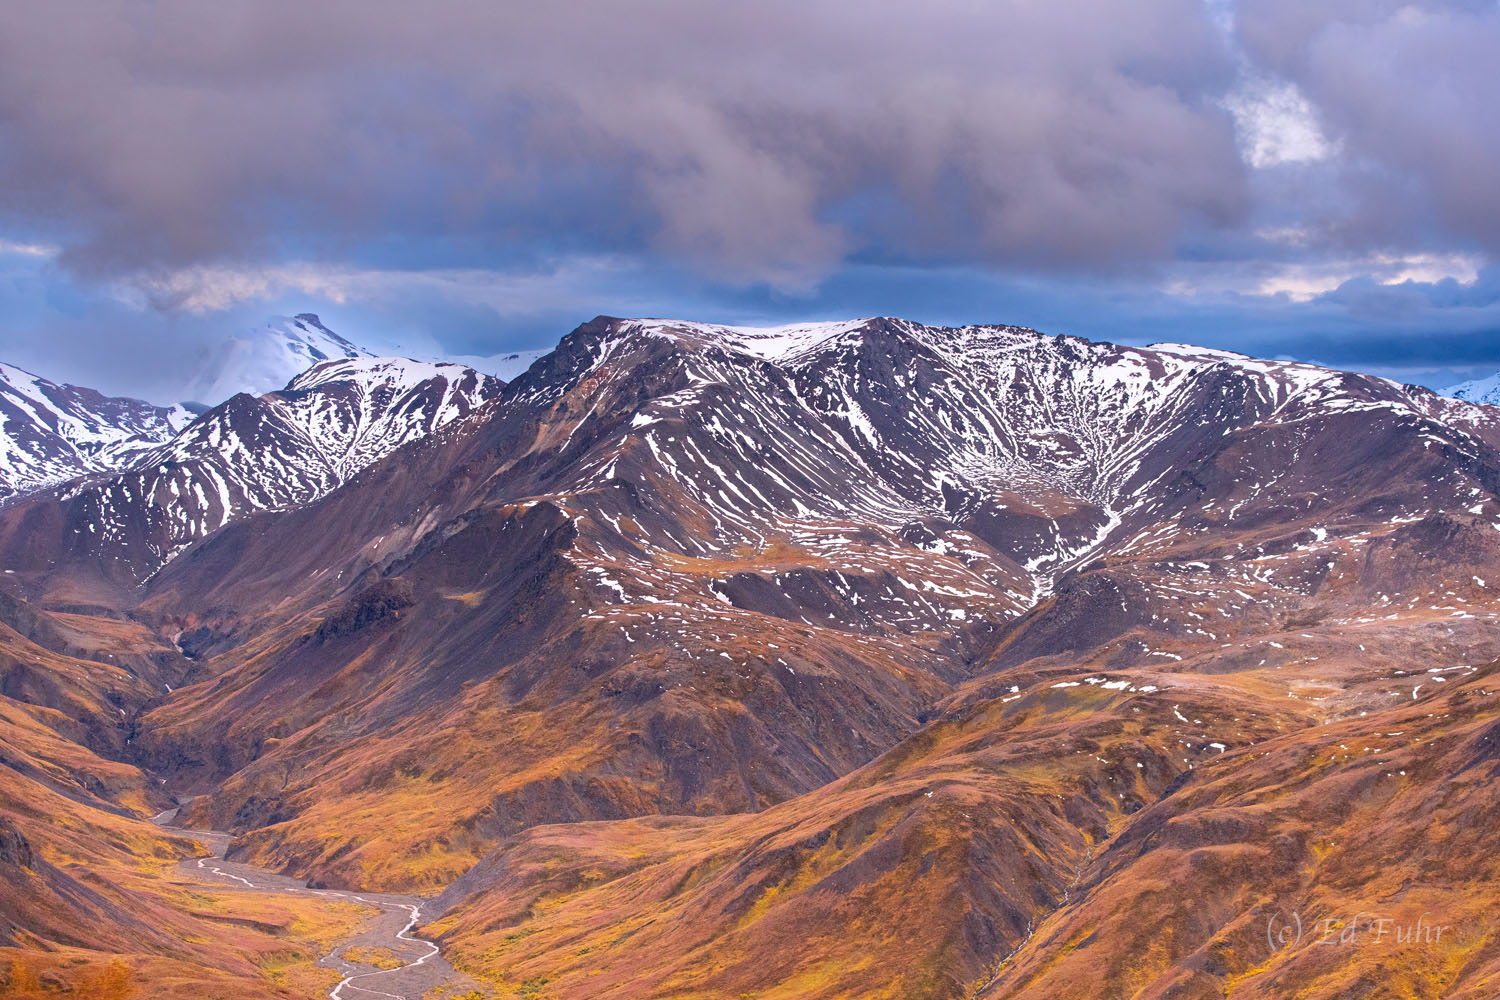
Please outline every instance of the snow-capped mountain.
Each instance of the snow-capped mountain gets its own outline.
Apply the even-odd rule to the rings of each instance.
[[[1470,380],[1449,387],[1441,392],[1445,396],[1465,400],[1470,402],[1500,405],[1500,372],[1485,379]]]
[[[198,373],[184,388],[181,398],[214,407],[239,392],[257,396],[280,389],[300,373],[321,361],[375,356],[370,352],[328,329],[314,313],[305,313],[292,317],[273,317],[260,328],[232,336],[210,347],[198,368]]]
[[[12,366],[0,365],[0,502],[83,478],[133,471],[148,452],[173,442],[165,455],[178,462],[185,450],[200,459],[207,453],[210,427],[224,423],[224,413],[207,413],[233,402],[227,412],[298,424],[294,463],[309,461],[302,474],[263,490],[252,489],[247,501],[252,507],[278,506],[324,492],[329,486],[413,437],[442,425],[496,393],[501,382],[524,371],[542,352],[525,352],[475,359],[483,369],[444,360],[428,362],[379,357],[328,329],[315,314],[271,318],[261,328],[228,338],[210,352],[200,372],[180,394],[187,403],[161,407],[133,399],[106,397],[92,389],[55,383]],[[197,413],[207,418],[176,442],[172,439],[188,428]],[[416,407],[398,419],[387,410]],[[253,464],[253,452],[245,452],[238,460]],[[274,402],[261,398],[275,392]]]
[[[391,452],[473,412],[501,391],[501,381],[459,365],[390,358],[351,357],[318,362],[278,391],[256,397],[240,393],[198,417],[173,439],[142,455],[131,467],[109,479],[83,481],[60,492],[61,501],[83,525],[87,550],[150,573],[183,547],[247,513],[294,507],[317,499]]]
[[[329,360],[372,359],[373,355],[323,326],[315,314],[272,318],[262,328],[231,337],[209,350],[196,376],[178,393],[181,403],[164,407],[128,397],[108,397],[93,389],[54,382],[11,365],[0,364],[0,502],[83,477],[130,470],[145,453],[168,442],[200,413],[242,392],[258,396],[281,388],[316,364]]]
[[[464,365],[507,382],[513,381],[527,370],[533,363],[550,353],[550,348],[521,351],[485,356],[454,355],[442,359],[450,362]]]
[[[944,584],[900,599],[924,625],[966,616],[952,596],[983,585],[988,601],[1020,612],[1054,591],[1057,579],[1113,546],[1153,532],[1158,541],[1181,529],[1164,527],[1184,500],[1157,487],[1217,454],[1227,441],[1292,421],[1338,421],[1351,414],[1419,425],[1463,454],[1500,439],[1500,421],[1492,411],[1371,377],[1181,345],[1134,349],[1008,327],[937,328],[900,320],[876,319],[756,329],[662,320],[601,320],[578,329],[509,384],[456,366],[357,357],[321,362],[276,394],[231,397],[118,479],[71,491],[101,551],[126,545],[133,565],[149,567],[246,511],[292,507],[315,500],[406,441],[427,435],[498,394],[508,421],[570,421],[562,457],[585,443],[602,410],[564,402],[580,383],[619,386],[631,407],[613,448],[565,465],[545,488],[609,506],[603,486],[634,471],[656,516],[629,515],[649,534],[681,538],[685,516],[715,526],[716,544],[760,545],[771,522],[859,522],[927,553],[970,552],[972,565],[920,555],[922,574]],[[1260,478],[1220,482],[1211,489],[1226,510],[1241,510],[1284,473],[1268,465]],[[628,565],[599,568],[623,594],[650,593],[662,584],[660,567]]]
[[[672,546],[682,536],[694,556],[724,546],[759,546],[779,531],[816,546],[817,525],[857,524],[910,543],[904,555],[826,556],[836,592],[876,567],[917,559],[906,578],[928,580],[899,598],[909,624],[964,620],[973,594],[1018,614],[1054,592],[1060,578],[1105,553],[1168,545],[1208,520],[1232,525],[1293,489],[1297,476],[1281,465],[1279,427],[1300,426],[1308,441],[1293,452],[1300,463],[1325,445],[1351,447],[1355,429],[1377,449],[1380,435],[1443,445],[1476,465],[1500,443],[1500,414],[1375,377],[1182,345],[1136,349],[1008,327],[938,328],[899,320],[875,319],[756,329],[659,320],[597,321],[568,336],[556,352],[506,388],[510,406],[550,405],[574,386],[632,384],[625,371],[663,387],[641,399],[619,389],[629,424],[548,484],[575,504],[598,505],[601,525],[628,516],[645,536],[637,544]],[[685,582],[651,561],[627,560],[598,568],[625,600],[675,590]],[[1444,482],[1428,502],[1393,510],[1392,516],[1419,517],[1461,502],[1482,484]],[[869,601],[850,589],[838,614],[858,620],[869,613]],[[1308,490],[1330,472],[1308,463],[1297,468]],[[714,524],[712,546],[699,552],[695,524]],[[655,509],[647,516],[608,485],[631,483],[630,498]],[[586,416],[568,439],[588,441]],[[1230,446],[1262,452],[1252,459],[1226,453]]]
[[[107,397],[92,389],[56,383],[13,366],[0,364],[0,499],[44,488],[84,475],[123,469],[145,452],[164,443],[189,423],[194,415],[182,406],[162,407],[126,397]]]
[[[1486,581],[1500,580],[1500,412],[1367,376],[1178,345],[1132,348],[999,326],[939,328],[889,318],[752,330],[675,321],[598,319],[573,330],[480,412],[377,462],[315,502],[211,533],[150,578],[151,605],[179,616],[171,627],[205,627],[215,678],[152,719],[136,743],[163,766],[226,779],[197,821],[245,825],[250,856],[327,880],[368,878],[368,857],[331,857],[324,832],[338,817],[323,788],[365,788],[388,809],[378,830],[416,829],[400,852],[431,861],[431,821],[491,844],[535,826],[665,813],[755,812],[813,794],[973,698],[995,698],[983,739],[1013,735],[1009,701],[1071,715],[1091,700],[1132,699],[1162,727],[1151,739],[1162,788],[1245,737],[1228,720],[1302,711],[1315,723],[1414,696],[1372,659],[1400,648],[1413,665],[1478,664],[1500,652]],[[1100,788],[1099,808],[1136,810],[1134,756],[1117,784],[1093,774],[1065,788]],[[1179,704],[1190,672],[1230,677],[1213,712]],[[1069,722],[1039,754],[1109,770],[1113,754],[1082,752]],[[372,770],[371,740],[385,740],[383,755],[400,746],[416,782]],[[71,573],[145,548],[121,538]],[[468,853],[443,859],[445,879],[473,864]],[[1211,736],[1183,730],[1213,716],[1225,725]],[[81,509],[49,520],[79,525],[100,515]],[[892,796],[911,798],[934,776],[899,785]],[[269,731],[298,734],[285,748],[264,746]],[[430,819],[454,800],[470,804],[452,819]],[[4,540],[21,519],[0,517],[0,558]]]

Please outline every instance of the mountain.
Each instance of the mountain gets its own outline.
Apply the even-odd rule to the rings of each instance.
[[[184,395],[220,404],[210,407],[196,402],[165,408],[126,398],[109,398],[87,388],[60,386],[11,366],[0,366],[0,503],[88,476],[93,483],[146,467],[198,462],[242,465],[237,473],[218,472],[192,488],[185,482],[169,488],[206,490],[201,500],[176,501],[174,518],[194,537],[229,520],[234,508],[261,509],[303,502],[326,491],[363,465],[471,410],[496,392],[501,381],[447,361],[426,363],[397,358],[378,358],[327,329],[314,314],[273,319],[260,330],[228,340]],[[269,440],[289,435],[291,454],[277,454],[259,474],[253,468],[263,456],[256,446],[235,448],[234,437],[258,422],[272,428]],[[531,354],[483,359],[490,367],[514,373],[525,369]],[[108,518],[92,523],[94,532],[126,529]]]
[[[1500,977],[1500,943],[1482,913],[1500,883],[1482,848],[1497,816],[1495,734],[1500,732],[1500,411],[1369,376],[1179,345],[1130,348],[1002,326],[943,328],[884,318],[761,329],[604,316],[578,327],[506,385],[406,368],[390,375],[422,403],[369,403],[370,360],[329,361],[277,394],[229,399],[135,471],[0,509],[1,651],[16,649],[0,697],[33,768],[92,810],[108,804],[140,816],[180,801],[184,823],[232,831],[234,856],[327,886],[426,893],[421,928],[457,966],[502,994],[596,997],[773,997],[1480,996]],[[1278,946],[1273,919],[1338,920],[1364,910],[1407,924],[1423,914],[1464,931],[1429,951]],[[421,412],[420,432],[364,433],[402,413]]]
[[[240,393],[197,417],[170,440],[140,455],[114,476],[73,481],[5,520],[0,532],[13,531],[32,559],[16,552],[15,570],[35,565],[37,533],[51,531],[58,540],[43,560],[91,567],[88,576],[133,584],[151,575],[185,547],[235,519],[260,511],[295,507],[317,499],[389,453],[474,412],[500,391],[500,381],[457,365],[362,357],[318,362],[276,392],[258,396]]]
[[[205,356],[199,361],[196,374],[183,389],[183,397],[211,407],[241,392],[257,396],[279,389],[308,368],[323,361],[374,357],[371,353],[329,330],[314,313],[305,313],[292,317],[274,317],[260,328],[227,338],[208,347]]]
[[[1463,382],[1443,390],[1442,395],[1477,403],[1500,405],[1500,373],[1484,379]]]
[[[505,353],[487,356],[472,356],[454,355],[442,359],[453,363],[464,365],[507,382],[511,381],[526,371],[533,363],[550,353],[550,350],[539,349]]]
[[[169,441],[203,411],[240,393],[259,395],[278,390],[309,368],[328,359],[369,359],[373,355],[327,329],[315,314],[271,318],[263,328],[230,338],[212,348],[179,397],[188,402],[162,407],[129,398],[105,396],[89,388],[57,384],[13,366],[0,364],[0,502],[86,476],[116,473],[132,468],[146,453]]]
[[[0,364],[0,502],[17,494],[41,489],[80,476],[124,468],[145,452],[170,439],[190,421],[193,415],[183,407],[160,407],[130,398],[104,396],[94,390],[70,385],[60,385],[10,365]]]
[[[330,330],[316,314],[304,313],[291,317],[272,317],[262,327],[235,335],[208,347],[197,365],[197,373],[184,388],[184,398],[212,405],[240,392],[258,396],[278,389],[309,367],[326,360],[371,358],[377,355]],[[434,363],[463,365],[506,382],[516,378],[548,350],[532,350],[483,356],[447,356],[429,359]]]

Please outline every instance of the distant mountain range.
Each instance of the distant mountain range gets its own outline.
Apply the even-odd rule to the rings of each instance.
[[[273,317],[261,327],[207,346],[197,373],[181,391],[185,399],[213,406],[240,392],[258,396],[279,389],[313,365],[328,360],[371,358],[377,355],[328,328],[316,314],[304,313],[291,317]],[[418,359],[459,364],[507,381],[524,372],[546,350],[534,350],[483,356],[460,356]]]
[[[192,419],[241,393],[257,397],[287,388],[311,367],[333,361],[374,360],[376,355],[328,328],[316,314],[305,313],[290,317],[273,317],[258,329],[231,336],[206,349],[201,365],[180,391],[181,402],[163,407],[124,397],[107,397],[89,388],[55,384],[44,377],[0,363],[0,500],[52,486],[86,475],[122,471],[184,430]],[[485,356],[458,356],[438,360],[478,371],[502,382],[514,380],[549,351],[532,350]],[[1470,381],[1443,390],[1443,395],[1472,402],[1500,404],[1500,376]],[[412,372],[429,371],[404,359],[386,359],[384,364],[363,367],[363,371],[383,379],[402,366]],[[360,381],[356,368],[339,368],[345,380]]]
[[[206,481],[176,484],[183,497],[201,497],[202,508],[189,515],[190,500],[172,503],[166,519],[194,525],[188,536],[226,522],[236,509],[261,509],[314,499],[375,458],[472,410],[497,392],[502,379],[456,363],[379,357],[328,329],[314,313],[270,319],[264,326],[213,345],[199,370],[181,390],[182,404],[160,406],[53,381],[0,363],[0,501],[78,480],[95,482],[100,490],[123,489],[125,480],[98,482],[99,477],[138,471],[149,480],[192,465]],[[467,359],[514,378],[545,351]],[[269,435],[266,441],[246,445],[243,435]],[[134,485],[149,492],[155,487],[143,481]]]
[[[1500,372],[1485,379],[1467,381],[1451,386],[1443,391],[1444,395],[1473,402],[1495,405],[1500,405]]]
[[[1358,374],[1171,343],[1136,349],[1006,326],[932,327],[890,317],[763,328],[599,316],[506,380],[458,366],[347,355],[322,358],[271,393],[234,395],[179,426],[147,407],[131,417],[162,441],[0,505],[0,800],[0,913],[14,942],[121,951],[194,969],[212,962],[124,918],[149,897],[198,942],[207,903],[165,903],[145,885],[186,848],[142,819],[181,806],[180,823],[231,831],[233,857],[328,887],[423,894],[419,928],[455,965],[504,994],[603,998],[764,997],[1342,997],[1392,980],[1387,950],[1278,945],[1275,922],[1370,914],[1470,928],[1458,952],[1402,961],[1400,995],[1479,996],[1500,978],[1500,940],[1489,919],[1500,875],[1486,862],[1500,808],[1500,409]],[[21,378],[19,413],[68,428],[114,405]],[[289,351],[342,349],[305,316]]]
[[[17,494],[41,489],[87,474],[114,471],[131,465],[139,456],[171,438],[190,422],[194,414],[184,406],[162,407],[127,398],[105,396],[91,389],[59,384],[9,365],[0,364],[0,502]]]

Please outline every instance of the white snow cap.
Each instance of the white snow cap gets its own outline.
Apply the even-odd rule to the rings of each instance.
[[[535,361],[551,352],[551,347],[485,356],[461,355],[445,356],[442,360],[465,366],[508,382],[512,381],[529,369]]]
[[[1441,395],[1457,398],[1469,402],[1500,405],[1500,372],[1485,379],[1466,381],[1443,390]]]
[[[727,347],[770,360],[784,360],[805,352],[839,336],[861,328],[872,321],[868,318],[823,322],[798,323],[764,327],[719,325],[677,320],[648,318],[626,321],[652,332],[668,336],[687,334],[720,341]]]
[[[373,355],[323,326],[317,315],[306,313],[291,317],[274,317],[260,328],[228,338],[210,349],[197,377],[192,380],[184,392],[187,400],[213,406],[241,392],[259,395],[283,388],[295,377],[319,362],[344,358],[369,357]]]

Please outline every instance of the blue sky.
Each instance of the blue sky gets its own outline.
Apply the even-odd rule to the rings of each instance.
[[[746,323],[892,314],[932,323],[998,322],[1127,343],[1181,341],[1358,369],[1437,386],[1500,370],[1500,203],[1492,189],[1500,170],[1500,9],[1492,2],[1287,0],[1010,3],[772,2],[736,7],[658,0],[505,9],[504,5],[229,0],[211,9],[183,0],[97,0],[86,17],[23,4],[0,11],[0,357],[56,378],[166,401],[205,346],[274,314],[310,311],[372,349],[417,354],[486,354],[547,345],[593,314],[651,315]]]

